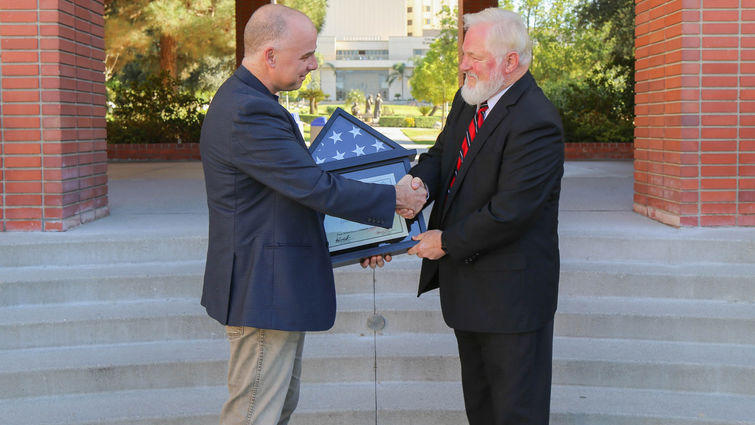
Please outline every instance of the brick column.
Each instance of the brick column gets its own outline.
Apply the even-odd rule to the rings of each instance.
[[[755,226],[755,88],[755,0],[637,0],[636,5],[636,82],[635,181],[634,210],[664,223],[676,226]]]
[[[0,160],[2,179],[0,210],[0,231],[62,231],[108,214],[106,165],[104,59],[104,8],[102,0],[0,0],[0,85],[1,89],[0,116],[2,150]]]

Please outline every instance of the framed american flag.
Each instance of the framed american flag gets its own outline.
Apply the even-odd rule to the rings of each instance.
[[[335,172],[349,178],[366,182],[395,185],[409,170],[416,155],[416,150],[406,149],[341,108],[337,108],[308,148],[316,163],[326,171]],[[395,214],[392,229],[360,224],[334,217],[326,216],[324,224],[328,240],[331,258],[334,267],[356,263],[361,259],[375,255],[396,254],[404,253],[416,243],[410,238],[426,230],[423,216],[421,212],[413,219],[409,221]]]

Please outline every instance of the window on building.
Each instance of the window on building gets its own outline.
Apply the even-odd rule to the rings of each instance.
[[[413,55],[416,56],[424,56],[427,54],[428,50],[429,49],[413,49]]]
[[[387,100],[388,92],[388,88],[387,79],[389,74],[387,70],[336,70],[336,100],[343,100],[349,91],[354,89],[361,90],[365,95],[370,94],[375,98],[375,94],[380,93],[383,98]]]
[[[425,7],[425,12],[430,12],[431,10],[431,6],[427,5]]]
[[[336,50],[336,60],[383,60],[388,59],[388,50],[368,50],[355,49],[351,50]]]
[[[426,18],[425,20],[425,24],[428,25],[432,24],[431,23],[431,19],[430,18]]]
[[[407,13],[411,13],[413,12],[413,8],[412,6],[408,6],[407,9]]]
[[[412,26],[413,24],[413,20],[409,19],[411,20],[407,20],[407,24],[408,26]]]
[[[411,37],[412,35],[413,37],[413,34],[410,30],[407,34],[407,36]]]

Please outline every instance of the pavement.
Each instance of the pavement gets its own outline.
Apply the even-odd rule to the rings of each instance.
[[[206,231],[207,219],[206,197],[201,162],[134,162],[134,163],[108,163],[110,207],[110,216],[71,230],[66,233],[77,234],[133,232],[140,228],[148,228],[154,232],[178,233]],[[633,180],[633,165],[631,161],[568,161],[565,165],[561,203],[561,226],[574,227],[594,220],[585,216],[600,216],[600,220],[613,227],[621,223],[628,226],[640,226],[648,230],[677,230],[632,212]]]
[[[46,232],[5,232],[0,238],[7,243],[40,242],[62,238],[89,237],[96,235],[128,236],[141,232],[176,236],[191,235],[205,236],[207,231],[207,206],[201,163],[197,161],[185,162],[126,162],[108,163],[110,215],[62,233]],[[755,228],[673,228],[633,212],[633,163],[629,161],[566,161],[560,207],[560,232],[596,232],[607,234],[656,236],[664,238],[705,237],[721,239],[732,237],[741,239],[744,233],[755,238]]]

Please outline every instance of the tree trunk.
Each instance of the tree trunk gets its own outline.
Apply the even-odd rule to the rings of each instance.
[[[427,115],[429,116],[433,116],[436,111],[438,110],[438,106],[437,105],[433,105],[433,107],[429,114]]]
[[[160,65],[161,69],[167,71],[170,76],[175,79],[177,75],[176,52],[176,40],[170,35],[162,34],[160,38]]]

